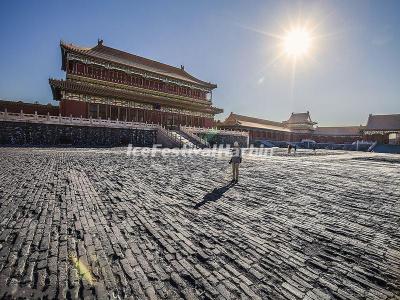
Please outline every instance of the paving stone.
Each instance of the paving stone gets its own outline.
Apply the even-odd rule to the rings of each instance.
[[[1,165],[0,184],[0,298],[10,298],[18,292],[26,294],[19,298],[62,298],[109,299],[113,297],[140,299],[241,299],[397,299],[400,295],[400,237],[399,232],[400,156],[369,153],[355,153],[321,150],[317,156],[305,153],[290,157],[278,149],[275,157],[245,157],[241,169],[241,181],[216,198],[204,201],[213,190],[227,185],[227,159],[223,157],[201,156],[163,156],[158,152],[154,157],[126,156],[126,149],[24,148],[0,148]]]

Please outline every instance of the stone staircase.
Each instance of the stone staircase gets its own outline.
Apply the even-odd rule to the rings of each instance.
[[[248,134],[243,132],[228,131],[216,129],[193,127],[187,127],[181,126],[170,129],[164,128],[166,127],[159,126],[159,134],[165,138],[162,141],[158,139],[160,141],[157,143],[161,144],[165,147],[173,147],[199,149],[210,148],[212,143],[209,142],[209,140],[198,135],[198,133],[205,135],[211,136],[213,139],[214,145],[233,145],[234,142],[237,141],[245,148],[248,144]]]
[[[170,130],[170,131],[172,135],[176,140],[180,141],[180,145],[183,147],[188,148],[199,148],[199,147],[184,135],[181,131],[177,130]]]
[[[174,148],[188,148],[195,149],[199,148],[192,140],[180,131],[181,130],[175,129],[173,130],[165,128],[161,126],[159,126],[157,143],[163,145],[163,147]]]
[[[209,143],[205,140],[202,139],[198,136],[192,132],[188,130],[184,127],[180,127],[179,130],[179,134],[196,146],[196,147],[201,149],[208,148],[210,147]]]

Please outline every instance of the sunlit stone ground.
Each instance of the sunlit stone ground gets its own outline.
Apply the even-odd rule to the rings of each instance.
[[[400,299],[400,156],[347,152],[299,151],[297,156],[289,156],[282,150],[273,157],[244,158],[239,185],[227,186],[229,175],[226,157],[180,156],[127,157],[124,149],[23,149],[1,148],[0,156],[0,297],[11,297],[107,298],[112,296],[155,299],[159,298],[276,299]]]

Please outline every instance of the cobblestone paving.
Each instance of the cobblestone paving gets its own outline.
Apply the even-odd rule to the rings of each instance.
[[[227,186],[227,159],[211,157],[127,157],[123,150],[53,149],[20,149],[2,148],[0,152],[0,297],[96,298],[173,299],[400,299],[400,157],[360,153],[343,153],[331,155],[305,153],[289,157],[282,153],[272,158],[247,158],[242,165],[239,185]]]

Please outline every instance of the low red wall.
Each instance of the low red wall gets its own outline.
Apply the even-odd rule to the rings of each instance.
[[[34,114],[36,110],[38,115],[47,115],[48,112],[51,115],[55,116],[59,115],[59,107],[54,105],[48,104],[47,105],[32,103],[27,103],[20,101],[8,101],[0,100],[0,111],[4,111],[7,110],[7,112],[12,113],[20,113],[22,109],[22,111],[26,114]]]

